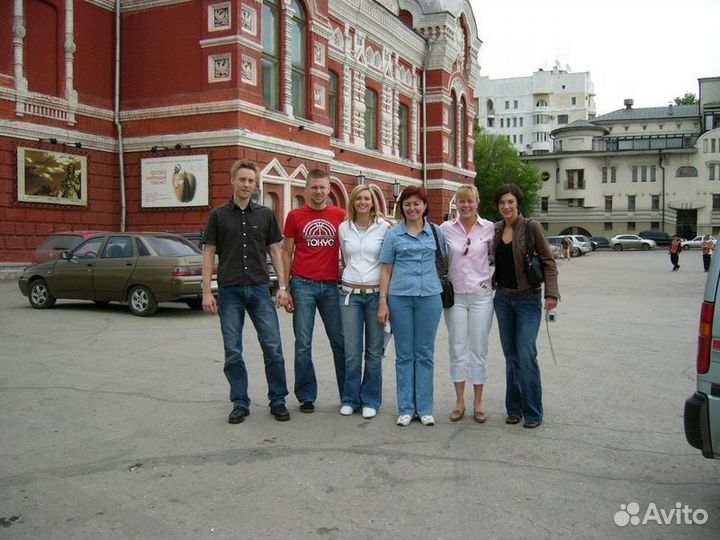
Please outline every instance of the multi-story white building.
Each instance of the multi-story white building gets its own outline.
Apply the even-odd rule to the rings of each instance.
[[[529,155],[537,155],[551,153],[553,145],[550,135],[553,130],[578,120],[594,119],[596,112],[593,86],[589,72],[572,73],[557,66],[548,71],[540,69],[531,76],[499,79],[480,78],[478,109],[478,123],[486,132],[504,136],[513,144],[520,154]]]
[[[533,212],[550,234],[574,233],[603,236],[646,230],[661,230],[689,237],[699,234],[718,234],[720,230],[720,77],[699,79],[699,104],[634,109],[632,100],[626,100],[624,108],[588,121],[579,120],[552,131],[553,149],[552,153],[524,157],[539,168],[544,182],[541,192],[540,207]]]

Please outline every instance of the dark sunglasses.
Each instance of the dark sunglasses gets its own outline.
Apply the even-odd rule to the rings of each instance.
[[[471,239],[468,237],[466,241],[465,250],[464,248],[463,255],[467,255],[469,251],[469,247],[471,243]]]

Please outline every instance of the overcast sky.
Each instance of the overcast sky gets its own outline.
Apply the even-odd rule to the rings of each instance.
[[[568,64],[573,72],[589,71],[595,90],[598,115],[622,108],[624,98],[633,98],[635,107],[664,106],[674,98],[687,92],[698,93],[697,78],[720,76],[720,0],[607,0],[597,3],[587,3],[574,0],[553,0],[545,3],[527,0],[494,1],[470,0],[474,10],[480,38],[483,42],[480,52],[481,75],[496,78],[529,76],[540,68],[551,69],[557,59],[563,67]]]

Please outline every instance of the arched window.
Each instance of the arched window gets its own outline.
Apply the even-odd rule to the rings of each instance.
[[[365,88],[365,147],[371,149],[378,149],[377,138],[377,117],[378,97],[377,92],[369,88]]]
[[[291,54],[292,70],[292,94],[293,114],[297,117],[306,118],[307,114],[307,94],[306,90],[307,84],[306,64],[307,66],[306,27],[307,27],[305,9],[298,0],[292,0],[293,15],[291,25],[292,30],[291,35],[291,44],[292,50]]]
[[[398,139],[398,149],[399,157],[404,158],[408,158],[409,154],[408,146],[409,122],[409,109],[407,105],[400,103],[399,106]]]
[[[458,143],[460,148],[460,160],[459,167],[467,168],[467,118],[467,114],[465,98],[463,96],[460,101],[460,111],[459,118],[460,124],[459,135],[459,139]]]
[[[25,22],[27,31],[23,53],[25,74],[28,80],[29,90],[40,93],[55,96],[61,96],[61,67],[58,63],[58,52],[62,50],[62,32],[59,26],[64,17],[59,14],[56,7],[43,1],[34,0],[25,2]]]
[[[328,110],[331,126],[333,130],[332,137],[338,138],[339,134],[339,117],[338,113],[339,109],[338,96],[338,76],[335,72],[329,71],[330,78],[329,83]]]
[[[456,94],[452,91],[451,96],[451,104],[449,114],[449,148],[450,164],[457,165],[457,124],[457,107],[458,107]]]
[[[305,201],[302,195],[296,195],[293,199],[292,204],[292,208],[295,209],[301,208],[305,205]]]
[[[265,105],[268,109],[279,110],[279,97],[280,79],[279,74],[280,68],[279,17],[278,0],[264,0],[263,4],[262,19],[262,44],[263,48],[262,67],[262,88]]]
[[[679,177],[698,177],[698,172],[695,166],[682,166],[677,169],[676,176]]]
[[[271,192],[266,191],[263,196],[263,205],[270,209],[277,218],[278,202],[278,198],[276,194]]]
[[[487,107],[488,111],[490,111],[494,109],[494,105],[492,100],[490,99],[488,99],[487,102]]]

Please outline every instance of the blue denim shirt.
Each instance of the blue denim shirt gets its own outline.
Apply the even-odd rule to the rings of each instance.
[[[388,294],[403,296],[427,296],[440,294],[442,289],[435,263],[435,256],[436,246],[430,224],[426,221],[423,229],[419,234],[417,238],[408,233],[406,225],[403,221],[388,231],[383,244],[380,255],[380,261],[384,264],[393,264],[393,269]],[[445,250],[445,242],[443,234],[439,227],[436,228],[441,249]]]

